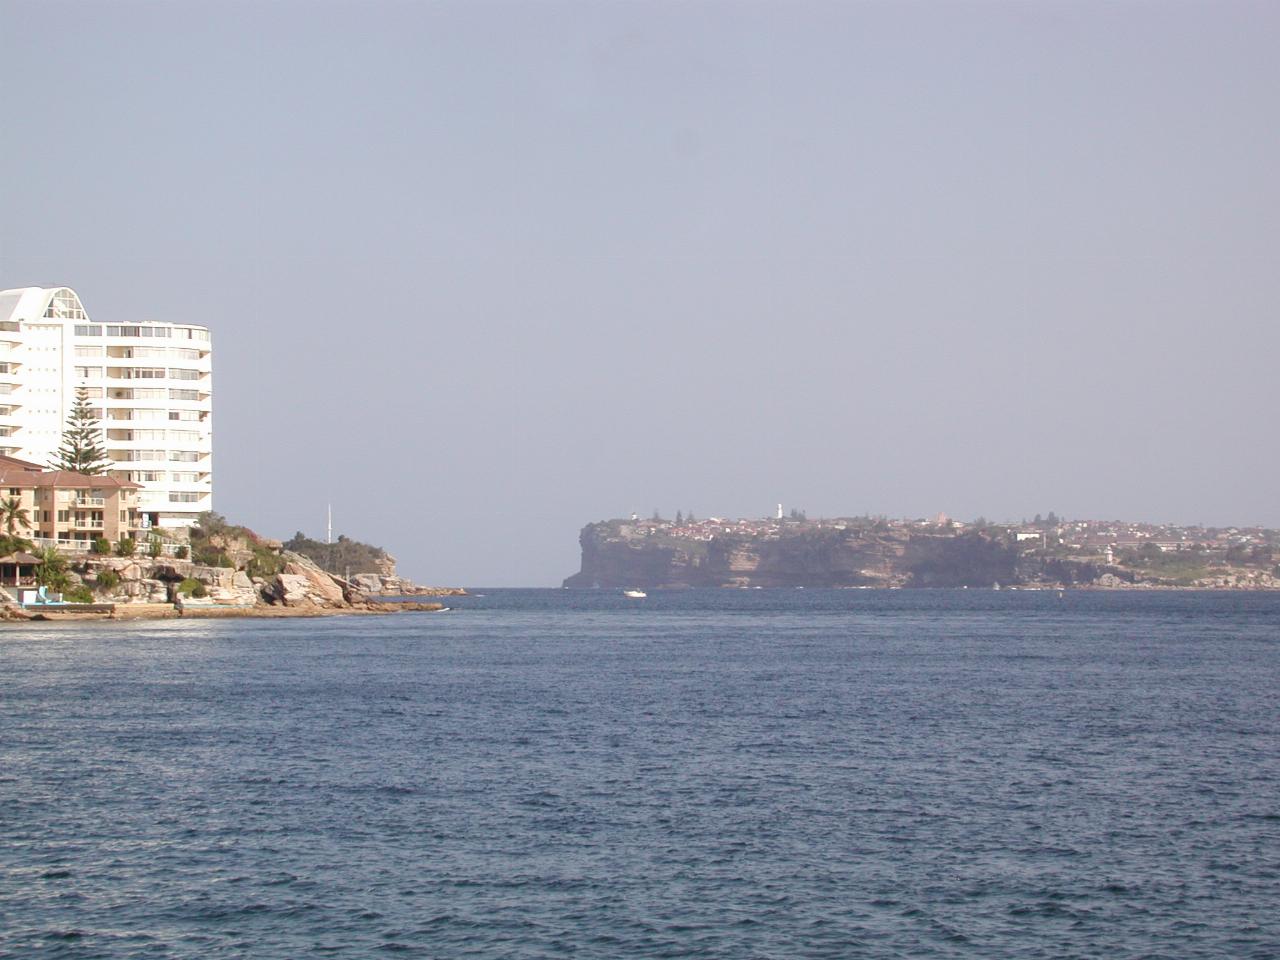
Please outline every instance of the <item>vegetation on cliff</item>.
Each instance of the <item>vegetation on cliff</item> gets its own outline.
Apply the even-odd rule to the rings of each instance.
[[[379,547],[357,541],[341,535],[332,543],[326,543],[308,538],[301,532],[297,532],[294,537],[284,543],[284,549],[303,555],[327,572],[340,576],[384,573],[393,562],[385,550]]]
[[[285,563],[279,553],[279,545],[260,536],[249,528],[228,522],[221,514],[210,511],[199,516],[197,525],[190,530],[191,559],[196,563],[211,567],[232,568],[243,568],[249,577],[270,578],[281,572]],[[234,555],[248,550],[248,557]]]

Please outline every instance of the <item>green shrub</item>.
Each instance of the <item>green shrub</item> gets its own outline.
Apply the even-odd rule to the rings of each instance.
[[[100,555],[109,555],[112,551],[110,541],[103,537],[95,538],[91,546],[91,552]]]
[[[230,562],[223,549],[207,544],[194,545],[194,551],[192,555],[194,561],[199,564],[213,567],[230,566]]]
[[[119,574],[114,570],[107,568],[98,572],[96,576],[96,581],[98,588],[104,591],[109,591],[114,589],[120,582]]]
[[[246,572],[248,576],[269,579],[282,571],[286,562],[282,556],[265,547],[258,544],[250,544],[254,555],[247,565]]]
[[[175,552],[175,558],[181,560],[187,559],[189,555],[189,548],[185,545],[179,545]]]
[[[207,596],[207,590],[204,584],[200,581],[194,578],[185,578],[179,585],[177,589],[179,594],[185,596],[190,596],[196,598],[203,598]]]
[[[122,537],[117,544],[117,552],[120,557],[128,557],[133,556],[136,550],[137,544],[135,539],[131,537]]]
[[[148,556],[153,559],[160,557],[162,550],[162,543],[159,537],[153,536],[149,539],[148,546]]]
[[[86,586],[82,585],[78,585],[63,591],[63,599],[65,602],[78,603],[90,603],[94,602],[94,597],[92,591]]]

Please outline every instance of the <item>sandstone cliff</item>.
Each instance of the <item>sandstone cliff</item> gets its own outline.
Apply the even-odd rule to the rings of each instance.
[[[581,530],[581,569],[563,582],[570,588],[797,587],[902,587],[979,588],[1029,586],[1054,588],[1070,586],[1217,589],[1280,589],[1280,575],[1264,568],[1232,566],[1223,562],[1181,579],[1163,578],[1149,571],[1097,558],[1060,555],[1020,542],[1006,531],[997,528],[959,532],[933,532],[859,518],[845,522],[701,521],[694,532],[660,521],[613,520],[590,524]]]

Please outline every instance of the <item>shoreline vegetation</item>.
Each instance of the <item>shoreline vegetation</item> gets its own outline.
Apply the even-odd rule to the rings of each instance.
[[[13,534],[5,537],[4,598],[0,616],[7,622],[148,619],[280,618],[442,611],[447,608],[439,598],[466,594],[461,588],[421,586],[397,575],[394,558],[381,549],[342,536],[333,545],[311,540],[300,533],[286,543],[263,536],[209,512],[191,530],[169,531],[144,543],[97,541],[89,554],[64,554],[50,548],[32,553],[32,544]],[[40,602],[39,593],[59,598],[56,602]]]

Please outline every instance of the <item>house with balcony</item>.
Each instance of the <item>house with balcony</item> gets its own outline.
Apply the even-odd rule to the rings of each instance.
[[[112,475],[89,475],[59,470],[44,470],[38,465],[0,454],[0,501],[16,501],[25,519],[14,521],[12,532],[40,546],[54,546],[69,552],[87,552],[95,540],[104,538],[114,544],[127,537],[137,539],[147,532],[138,504],[141,485]]]

